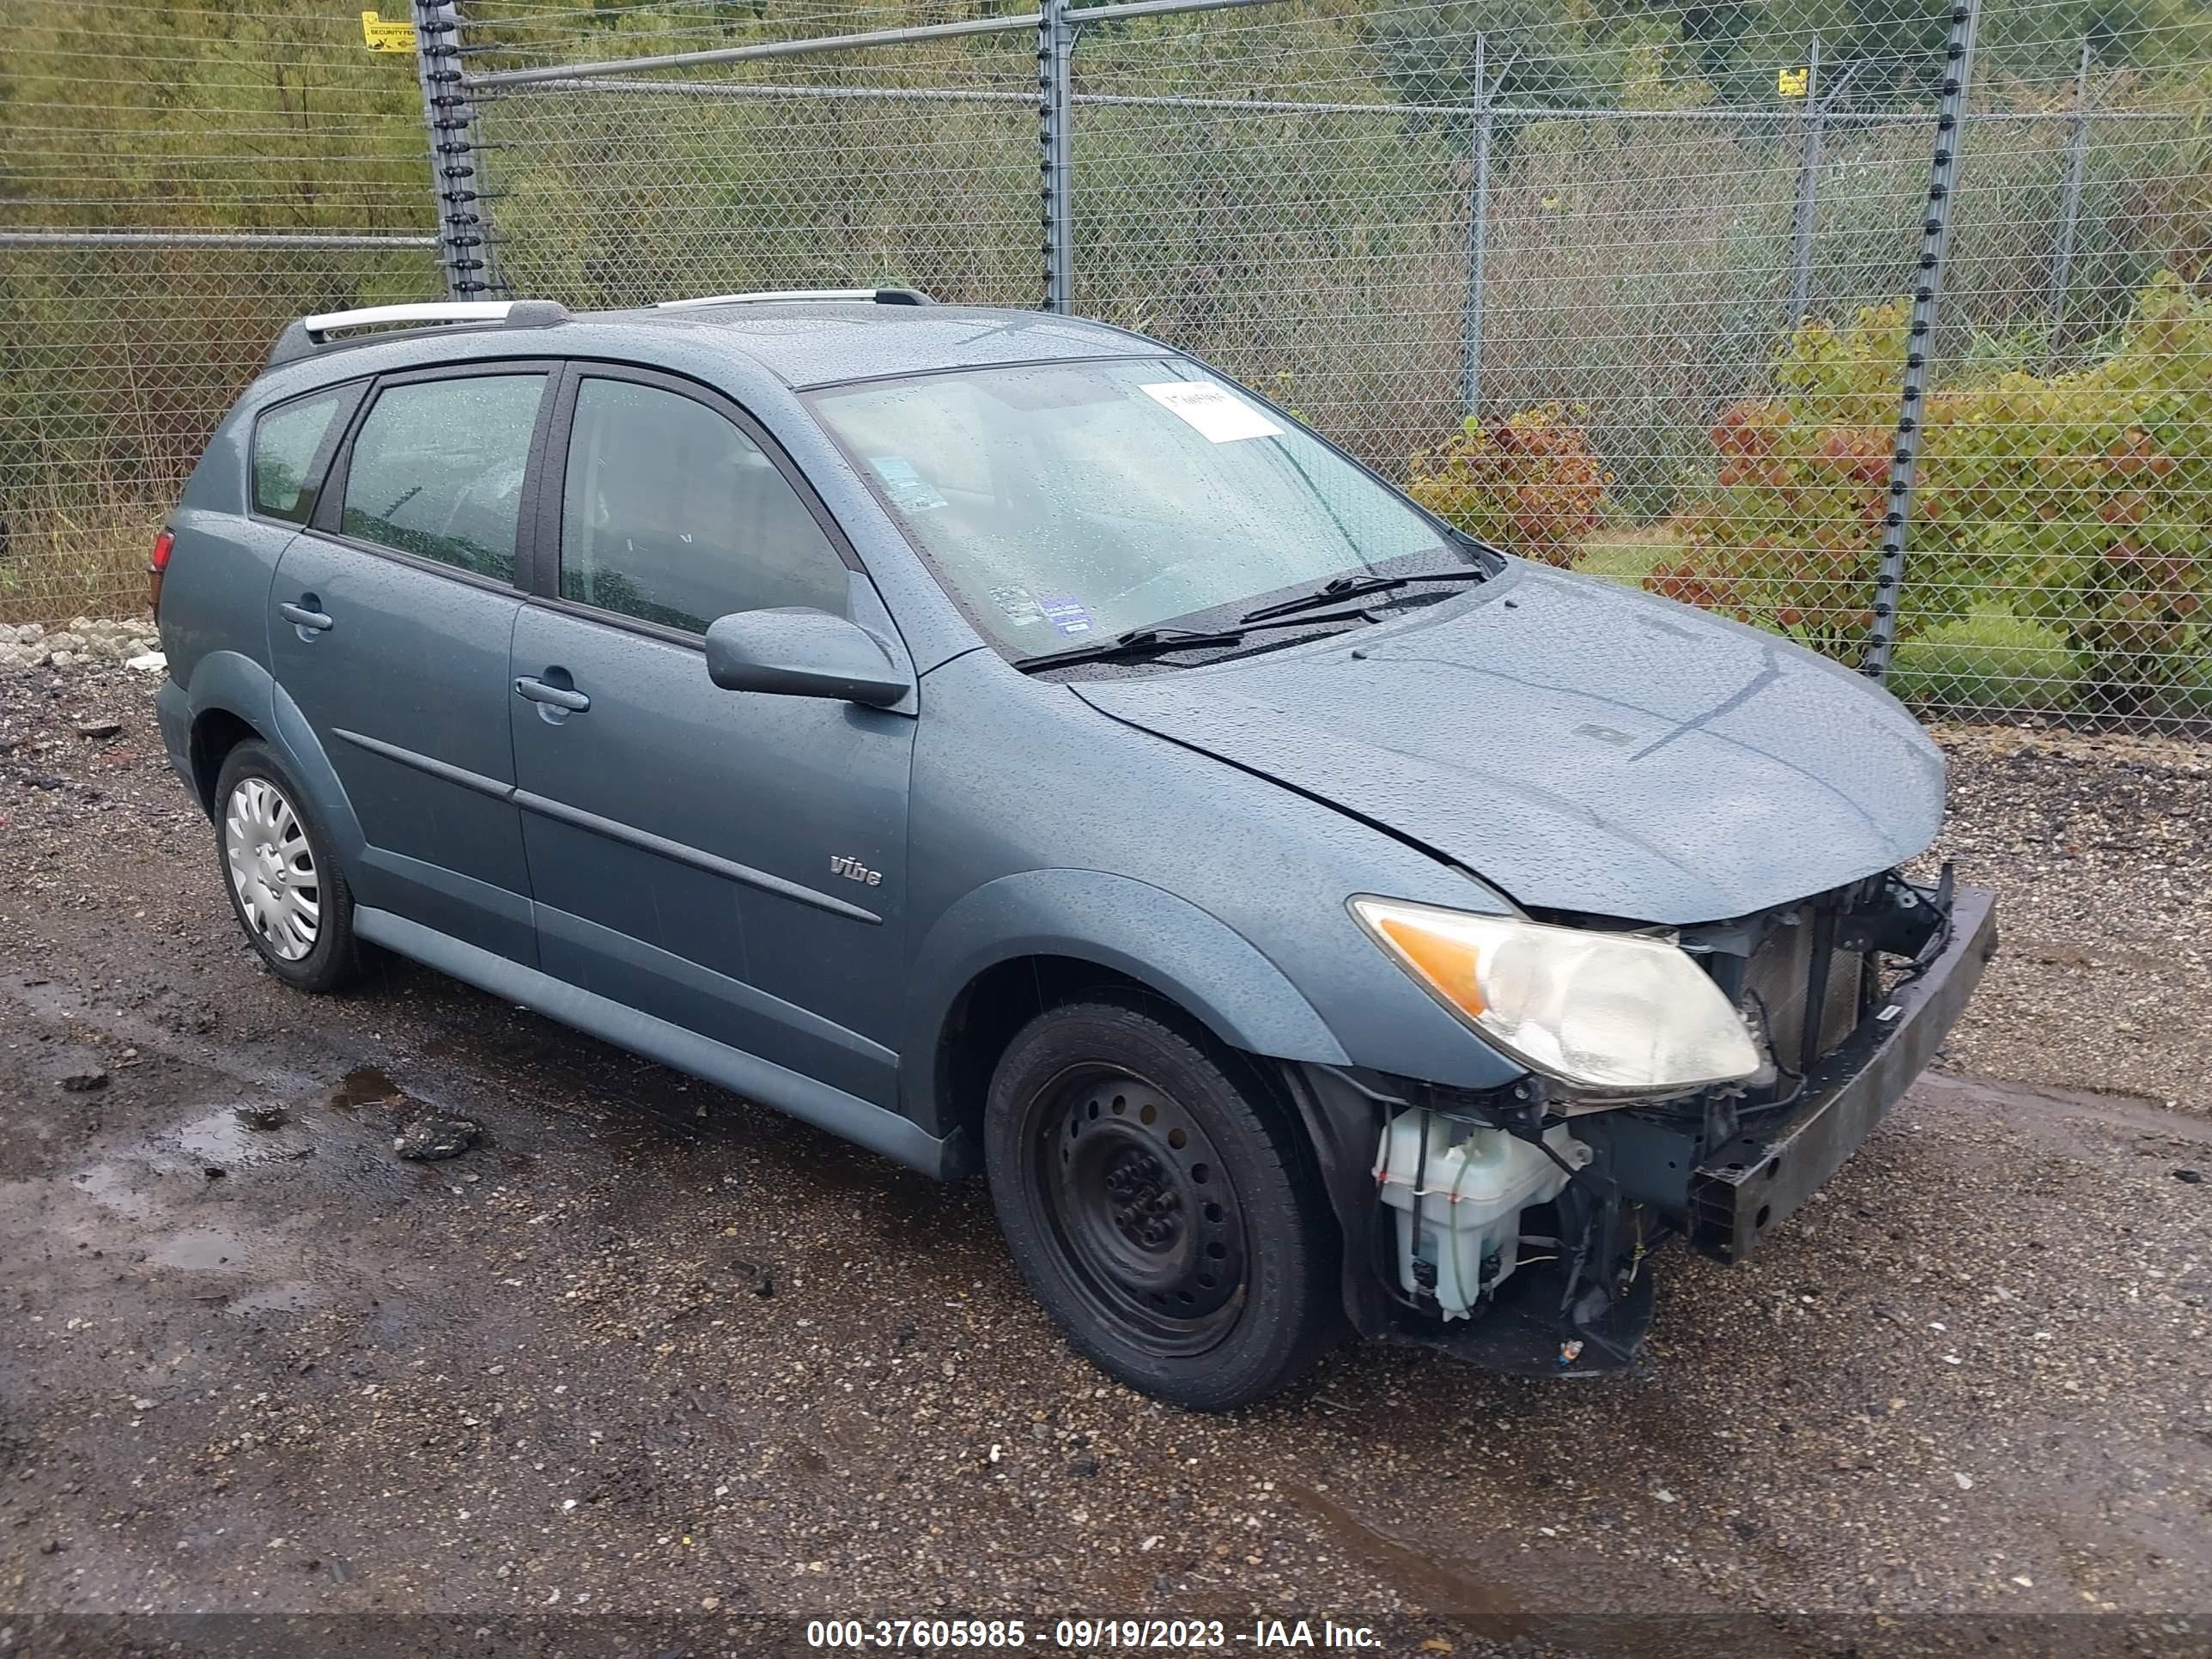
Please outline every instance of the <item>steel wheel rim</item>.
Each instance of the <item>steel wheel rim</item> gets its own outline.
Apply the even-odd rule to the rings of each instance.
[[[319,936],[321,891],[319,875],[305,828],[291,803],[276,786],[262,776],[246,776],[234,785],[225,805],[222,835],[226,866],[240,915],[258,942],[277,959],[295,963],[312,952]]]
[[[1155,1354],[1183,1356],[1206,1352],[1224,1339],[1241,1316],[1246,1300],[1247,1237],[1237,1192],[1216,1145],[1200,1125],[1166,1092],[1132,1074],[1092,1066],[1066,1072],[1041,1091],[1035,1174],[1052,1241],[1086,1302],[1124,1337]]]

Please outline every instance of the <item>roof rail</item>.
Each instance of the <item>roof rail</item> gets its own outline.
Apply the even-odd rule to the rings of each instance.
[[[738,304],[787,301],[853,301],[889,305],[921,306],[936,303],[931,296],[916,289],[900,287],[884,288],[825,289],[737,293],[659,301],[653,308],[682,311]]]
[[[331,346],[364,343],[360,340],[334,340],[331,337],[386,325],[490,325],[511,328],[545,327],[569,320],[570,313],[557,301],[503,300],[392,304],[311,315],[288,325],[272,348],[267,366],[271,368],[309,356]]]

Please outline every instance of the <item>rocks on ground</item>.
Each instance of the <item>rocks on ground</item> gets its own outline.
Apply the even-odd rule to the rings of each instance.
[[[393,1149],[400,1158],[417,1161],[435,1161],[456,1158],[473,1149],[482,1139],[482,1126],[470,1119],[439,1115],[426,1115],[414,1118],[399,1127],[393,1139]]]
[[[151,618],[100,619],[79,617],[63,628],[51,629],[40,623],[0,624],[0,672],[45,666],[68,668],[82,662],[125,662],[158,653],[161,647]]]

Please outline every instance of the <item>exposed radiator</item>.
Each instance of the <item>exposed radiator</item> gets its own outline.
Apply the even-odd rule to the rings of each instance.
[[[1746,989],[1757,996],[1765,1012],[1778,1060],[1790,1071],[1799,1069],[1811,991],[1814,927],[1808,917],[1798,925],[1777,928],[1750,959],[1746,973]],[[1863,958],[1855,951],[1831,951],[1826,966],[1826,988],[1822,1005],[1816,1054],[1824,1057],[1848,1036],[1857,1022]]]

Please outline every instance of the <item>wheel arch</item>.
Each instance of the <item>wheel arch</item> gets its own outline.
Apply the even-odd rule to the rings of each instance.
[[[216,706],[202,710],[193,717],[190,729],[188,751],[195,793],[211,819],[216,815],[216,789],[223,765],[230,753],[242,742],[262,739],[264,734],[243,717],[227,707]]]
[[[1153,988],[1113,967],[1078,957],[1036,953],[1005,958],[982,969],[961,988],[946,1012],[932,1059],[935,1101],[952,1109],[949,1121],[959,1126],[963,1145],[978,1148],[984,1103],[998,1061],[1020,1029],[1042,1012],[1099,994],[1139,997],[1172,1007]]]
[[[212,817],[216,811],[215,788],[225,758],[239,743],[251,739],[267,741],[273,725],[274,680],[264,665],[240,652],[225,650],[205,653],[193,664],[183,690],[181,717],[170,728],[173,753],[180,731],[190,785],[202,808]]]
[[[1092,871],[1049,869],[1004,878],[974,890],[940,916],[918,951],[914,983],[928,988],[912,1013],[905,1045],[907,1110],[931,1133],[973,1140],[991,1070],[1015,1031],[1042,1008],[1100,986],[1158,999],[1230,1048],[1256,1056],[1344,1064],[1345,1055],[1317,1012],[1273,963],[1247,939],[1188,900],[1131,878]]]
[[[350,877],[364,844],[359,821],[320,743],[303,714],[264,665],[239,652],[210,652],[193,666],[186,692],[186,752],[197,794],[211,817],[215,813],[214,789],[224,760],[238,743],[251,739],[264,743],[273,750],[303,791]]]

